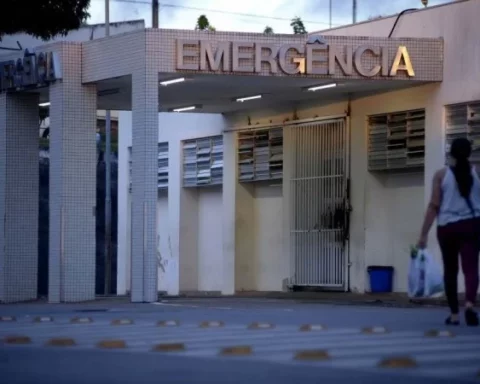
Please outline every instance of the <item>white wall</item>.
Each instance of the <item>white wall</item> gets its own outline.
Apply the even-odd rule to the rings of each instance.
[[[224,127],[224,120],[221,115],[207,114],[191,114],[159,113],[159,142],[169,141],[169,185],[168,192],[159,192],[157,212],[158,254],[163,268],[158,269],[158,290],[172,294],[178,294],[179,290],[193,290],[220,291],[223,280],[222,249],[223,245],[222,234],[222,190],[221,186],[195,189],[182,187],[181,151],[181,142],[188,139],[222,134]],[[130,199],[128,189],[128,148],[131,144],[131,112],[119,112],[119,156],[118,205],[118,277],[117,290],[118,294],[124,294],[130,290]]]
[[[198,291],[213,291],[218,292],[222,291],[223,274],[222,270],[223,262],[222,237],[222,217],[221,213],[222,205],[222,194],[218,187],[213,188],[215,189],[203,188],[198,190],[198,237],[197,241],[198,273]]]

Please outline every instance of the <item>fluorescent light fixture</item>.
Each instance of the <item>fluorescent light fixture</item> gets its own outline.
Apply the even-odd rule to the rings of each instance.
[[[50,106],[50,102],[43,102],[45,103],[41,103],[40,102],[39,107],[46,107]]]
[[[177,83],[184,82],[185,80],[185,78],[178,78],[176,79],[168,80],[160,82],[160,83],[162,86],[166,86]]]
[[[242,102],[258,99],[262,98],[262,95],[254,95],[256,96],[252,96],[239,98],[236,99],[236,102]]]
[[[173,112],[183,112],[187,111],[194,110],[198,107],[196,106],[186,106],[188,107],[184,107],[173,109]]]
[[[312,92],[324,89],[332,88],[337,86],[337,84],[335,83],[330,83],[332,84],[327,84],[323,85],[315,86],[307,88],[307,91],[312,91]]]

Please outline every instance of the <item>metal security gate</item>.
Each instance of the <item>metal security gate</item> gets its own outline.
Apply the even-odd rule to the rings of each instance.
[[[290,178],[290,240],[293,274],[290,285],[319,287],[342,290],[347,290],[348,262],[347,250],[349,214],[350,208],[348,197],[349,182],[347,177],[349,153],[347,124],[345,117],[303,124],[292,127],[289,134],[292,145]]]

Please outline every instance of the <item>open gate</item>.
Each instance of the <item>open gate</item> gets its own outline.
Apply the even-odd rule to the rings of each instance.
[[[348,289],[348,243],[350,206],[349,197],[348,160],[349,162],[348,128],[345,117],[296,125],[290,128],[289,136],[291,141],[291,169],[289,173],[290,195],[289,209],[290,213],[290,253],[292,260],[293,275],[290,283],[294,286],[307,286],[343,290]]]

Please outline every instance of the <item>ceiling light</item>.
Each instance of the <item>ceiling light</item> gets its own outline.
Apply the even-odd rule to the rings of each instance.
[[[41,103],[40,102],[39,107],[46,107],[50,106],[50,102],[43,102],[45,103]]]
[[[188,106],[186,107],[176,108],[171,111],[176,112],[183,112],[187,111],[194,110],[198,107],[196,106]]]
[[[160,83],[162,86],[166,86],[177,83],[184,82],[185,80],[185,78],[178,78],[176,79],[168,80],[160,82]]]
[[[256,96],[251,96],[247,97],[239,98],[236,99],[236,102],[243,102],[251,100],[259,99],[262,98],[262,95],[254,95]]]
[[[324,89],[332,88],[337,86],[337,84],[335,83],[330,83],[332,84],[327,84],[323,85],[315,86],[307,88],[307,91],[312,91],[312,92]]]

